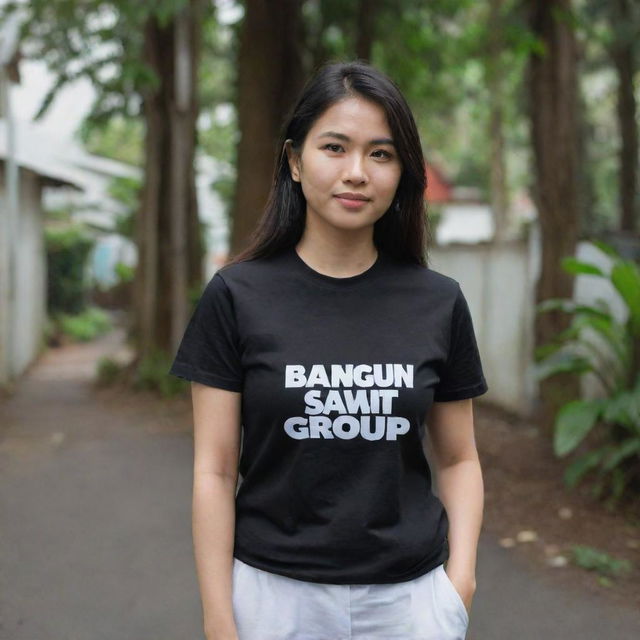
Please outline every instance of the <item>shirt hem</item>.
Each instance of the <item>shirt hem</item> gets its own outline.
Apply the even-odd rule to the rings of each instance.
[[[242,384],[236,381],[218,376],[196,369],[189,365],[183,363],[175,362],[169,371],[169,374],[181,378],[200,383],[210,386],[238,392],[242,391]]]
[[[270,573],[280,575],[300,581],[323,584],[346,585],[389,584],[396,584],[410,581],[419,578],[445,562],[449,556],[448,540],[445,539],[435,554],[429,556],[429,560],[418,569],[400,579],[389,578],[363,577],[358,579],[321,577],[313,574],[307,574],[278,569],[257,560],[253,557],[245,554],[243,550],[238,548],[237,542],[234,548],[233,556],[243,562],[257,569]]]
[[[483,394],[488,391],[488,386],[485,380],[484,380],[471,386],[455,390],[435,392],[433,399],[436,402],[451,401],[465,399],[475,397]]]

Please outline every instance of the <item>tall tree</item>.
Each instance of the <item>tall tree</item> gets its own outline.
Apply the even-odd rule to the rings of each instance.
[[[537,207],[541,236],[541,271],[536,286],[536,301],[559,297],[571,297],[573,293],[573,278],[560,267],[562,258],[574,255],[577,242],[579,217],[577,183],[577,150],[578,146],[576,49],[570,0],[529,0],[531,30],[538,41],[538,46],[532,50],[529,70],[531,133],[535,167],[534,197]],[[556,376],[541,382],[540,390],[542,403],[540,417],[547,429],[560,405],[577,396],[577,385],[572,376]],[[546,343],[568,324],[567,315],[559,311],[537,315],[535,322],[535,345]]]
[[[377,14],[380,5],[379,0],[358,0],[356,30],[356,42],[355,51],[357,58],[370,61],[372,48],[375,37],[375,29]]]
[[[608,195],[617,196],[617,206],[615,221],[608,216],[608,228],[616,227],[623,233],[640,233],[639,150],[638,113],[636,89],[640,59],[640,5],[630,0],[613,0],[609,3],[598,0],[583,0],[580,6],[580,26],[587,48],[586,59],[595,78],[606,78],[612,67],[616,76],[615,102],[617,137],[612,130],[604,132],[616,143],[610,143],[611,151],[617,155],[617,179],[615,193],[609,188],[607,194],[600,194],[599,206],[608,213],[614,209],[614,204]],[[598,155],[605,155],[608,149],[602,150],[603,145],[601,140],[597,145]],[[604,129],[601,122],[593,125]],[[613,183],[610,177],[604,184]]]
[[[44,114],[61,88],[79,78],[89,78],[96,91],[95,100],[87,120],[94,124],[107,123],[113,116],[141,117],[145,125],[145,172],[140,209],[136,223],[138,262],[135,284],[133,332],[137,342],[138,356],[132,367],[157,349],[172,352],[184,328],[189,310],[187,306],[187,289],[200,283],[202,247],[199,232],[193,167],[196,138],[195,127],[198,110],[196,72],[199,60],[200,31],[205,13],[211,16],[210,5],[201,0],[169,0],[159,3],[130,3],[125,0],[59,0],[54,3],[43,0],[33,0],[28,4],[24,46],[27,57],[45,60],[56,78],[36,117]]]
[[[172,352],[177,348],[189,316],[188,289],[201,282],[203,249],[199,231],[194,166],[196,142],[196,121],[198,114],[197,74],[201,39],[202,0],[188,0],[166,21],[156,14],[149,15],[144,24],[144,40],[143,59],[159,82],[142,93],[145,125],[145,177],[139,213],[136,219],[136,236],[138,251],[138,267],[136,271],[134,304],[140,354],[142,358],[158,347]]]
[[[505,47],[502,12],[505,0],[490,0],[487,22],[488,33],[487,38],[487,58],[485,62],[485,72],[488,94],[490,112],[489,121],[489,142],[491,147],[490,156],[491,160],[490,197],[495,231],[494,240],[501,243],[508,235],[508,202],[505,151],[504,118],[504,67],[503,60]]]
[[[232,226],[230,253],[235,255],[247,245],[249,237],[262,213],[271,185],[277,141],[281,125],[303,83],[304,75],[301,59],[302,48],[301,3],[296,0],[245,0],[245,13],[241,27],[238,56],[237,109],[240,138],[237,148],[237,175],[231,216]]]
[[[620,136],[619,169],[620,231],[640,233],[640,218],[638,212],[639,148],[638,139],[637,105],[634,81],[638,70],[640,51],[640,7],[630,0],[613,0],[610,4],[611,18],[614,35],[610,47],[610,52],[618,78],[618,88],[617,111]]]

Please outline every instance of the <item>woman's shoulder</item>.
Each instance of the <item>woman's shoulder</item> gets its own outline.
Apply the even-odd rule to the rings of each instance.
[[[431,291],[436,290],[456,296],[459,286],[459,282],[453,277],[433,268],[429,264],[424,265],[416,263],[403,262],[395,258],[389,258],[388,262],[391,268],[394,272],[395,277],[404,282],[409,281],[419,287],[422,286],[426,287]]]
[[[263,277],[270,278],[274,276],[282,265],[282,253],[278,253],[273,255],[257,257],[231,262],[220,267],[215,273],[214,277],[219,276],[229,285],[247,280],[254,281]]]

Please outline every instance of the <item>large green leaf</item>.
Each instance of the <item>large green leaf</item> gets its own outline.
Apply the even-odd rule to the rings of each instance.
[[[631,432],[640,436],[640,394],[637,390],[632,390],[617,394],[613,397],[606,400],[603,404],[602,418],[608,422],[621,424],[628,428]]]
[[[537,313],[543,313],[558,310],[567,313],[572,313],[598,317],[605,319],[611,318],[611,314],[607,308],[599,308],[593,305],[586,305],[569,299],[557,298],[550,298],[538,303],[534,308]]]
[[[622,370],[625,369],[628,359],[628,354],[627,335],[623,326],[618,323],[613,317],[605,314],[575,316],[571,325],[581,331],[584,329],[592,330],[604,339],[612,352],[612,356],[618,361]],[[586,338],[583,335],[580,342],[586,342]]]
[[[606,275],[600,268],[593,264],[581,261],[574,257],[567,257],[561,260],[561,267],[567,272],[573,274],[581,274],[594,275],[602,277],[606,277]]]
[[[554,435],[554,450],[557,456],[563,456],[574,450],[592,429],[598,419],[601,409],[601,400],[577,400],[564,405],[559,411],[556,417]]]
[[[635,335],[640,337],[640,268],[633,262],[628,260],[618,262],[613,268],[611,275],[611,281],[624,300],[629,310],[630,314],[629,322]]]
[[[590,240],[591,244],[592,244],[598,248],[604,253],[614,258],[619,258],[619,254],[617,250],[611,245],[601,240]]]
[[[604,471],[609,471],[616,467],[622,460],[630,456],[636,455],[640,455],[640,437],[629,439],[614,449],[606,458],[602,466]]]
[[[533,372],[536,379],[540,380],[561,373],[567,373],[582,374],[593,370],[593,366],[585,357],[565,351],[557,351],[544,360],[533,365]]]
[[[566,485],[571,487],[575,486],[584,475],[590,470],[596,467],[599,463],[606,451],[606,448],[601,448],[587,453],[576,460],[567,467],[564,474],[564,480]]]

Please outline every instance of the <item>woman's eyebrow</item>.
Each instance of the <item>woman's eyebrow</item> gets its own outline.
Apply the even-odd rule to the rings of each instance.
[[[331,137],[336,138],[342,140],[346,142],[350,142],[352,140],[344,134],[336,132],[331,131],[327,131],[317,136],[317,139],[325,137]],[[371,145],[386,144],[394,146],[394,141],[390,138],[377,138],[369,141],[370,146]]]

